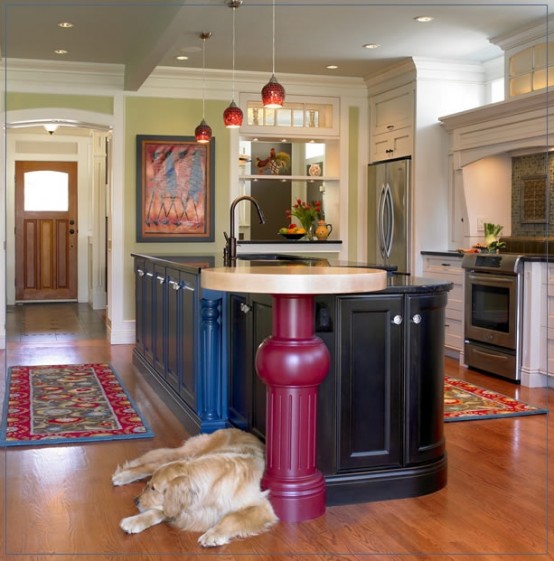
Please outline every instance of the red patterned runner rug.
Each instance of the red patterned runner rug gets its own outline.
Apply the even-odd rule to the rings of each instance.
[[[106,363],[90,364],[34,366],[14,366],[9,369],[0,436],[0,446],[55,444],[153,437],[152,432],[123,386],[116,372]]]
[[[444,391],[444,422],[484,419],[542,414],[546,414],[548,410],[535,407],[507,396],[497,393],[456,378],[445,376]]]

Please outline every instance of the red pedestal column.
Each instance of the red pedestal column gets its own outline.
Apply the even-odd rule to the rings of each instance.
[[[295,295],[279,294],[273,296],[273,324],[272,335],[262,342],[256,354],[256,371],[267,387],[266,469],[262,485],[270,490],[270,499],[277,515],[282,521],[295,522],[315,518],[325,513],[325,484],[323,476],[316,468],[316,444],[317,388],[327,374],[330,362],[327,346],[314,333],[314,297],[310,295]]]

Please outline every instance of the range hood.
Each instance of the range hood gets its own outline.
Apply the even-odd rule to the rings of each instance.
[[[554,145],[554,97],[543,92],[492,104],[438,118],[450,136],[450,147],[454,162],[454,169],[460,169],[466,165],[486,157],[502,154],[521,154],[525,152],[542,152]]]

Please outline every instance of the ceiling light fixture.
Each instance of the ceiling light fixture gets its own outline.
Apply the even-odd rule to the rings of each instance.
[[[243,121],[243,112],[236,104],[234,100],[235,92],[235,41],[236,37],[235,26],[235,15],[236,9],[240,7],[242,3],[242,0],[229,0],[228,6],[232,8],[233,13],[232,24],[232,99],[230,104],[224,111],[223,115],[224,123],[227,128],[237,128],[241,126]]]
[[[205,59],[205,41],[211,37],[211,32],[204,32],[199,35],[202,40],[203,65],[202,86],[202,120],[195,130],[195,138],[198,143],[203,144],[209,143],[212,137],[212,130],[205,120]]]
[[[57,130],[59,125],[54,123],[47,123],[43,125],[44,129],[50,134],[48,135],[53,135],[53,133]]]
[[[433,21],[434,18],[430,16],[419,16],[414,18],[415,20],[416,21],[422,23],[427,23]]]
[[[185,55],[179,55],[175,57],[177,61],[178,60],[181,61],[185,61],[189,60],[189,57]]]
[[[58,27],[68,29],[74,27],[74,24],[70,22],[64,21],[58,23]]]
[[[334,70],[338,69],[338,66],[336,65],[327,65],[326,68],[330,70]]]
[[[68,51],[64,49],[58,49],[54,50],[54,53],[58,55],[63,55],[68,54]]]
[[[373,50],[371,49],[376,49],[380,47],[382,45],[375,43],[368,43],[370,44],[365,44],[364,43],[363,48]]]
[[[269,108],[280,108],[283,106],[285,98],[285,89],[277,80],[275,76],[275,0],[272,1],[272,37],[272,75],[268,83],[263,88],[261,94],[264,107]]]

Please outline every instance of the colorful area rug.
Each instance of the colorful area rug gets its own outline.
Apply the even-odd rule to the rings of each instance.
[[[0,438],[0,446],[56,444],[153,437],[152,433],[124,388],[118,376],[108,363],[91,364],[36,366],[14,366],[9,369]]]
[[[456,378],[445,376],[444,395],[444,418],[445,422],[520,416],[546,414],[548,410],[538,408],[504,395],[486,389]]]

